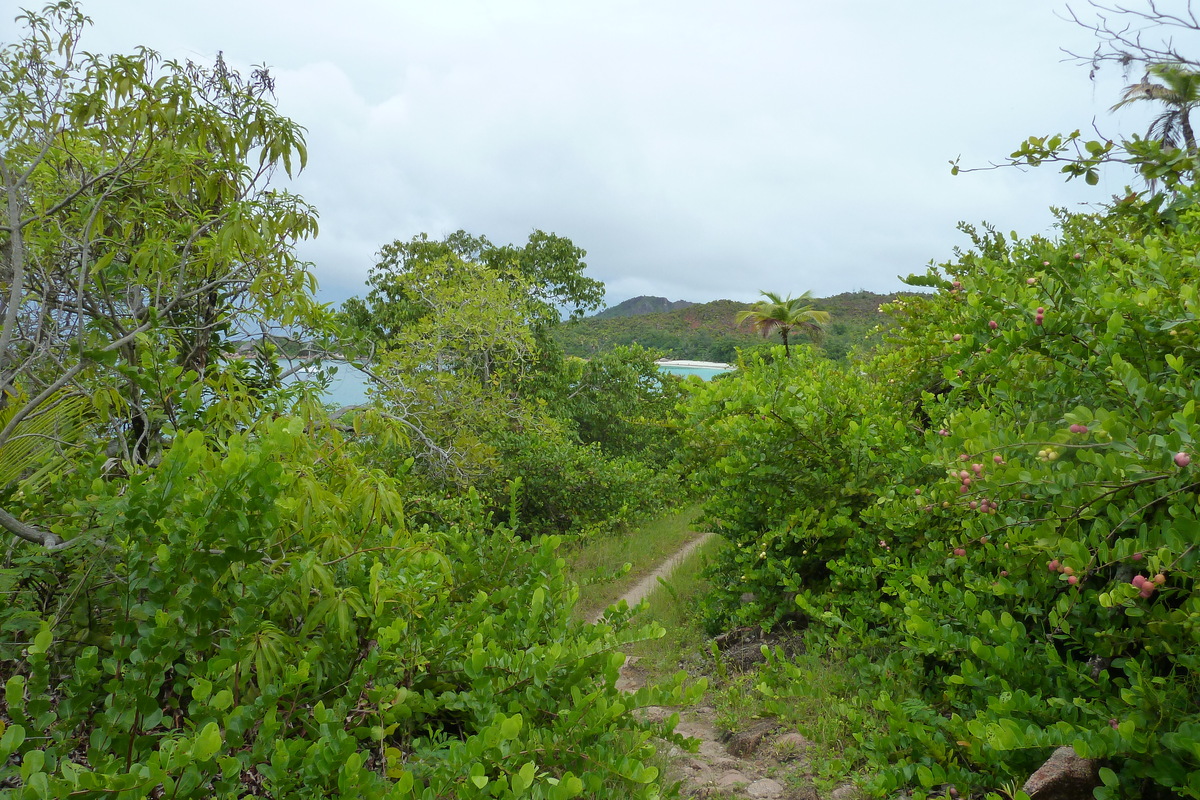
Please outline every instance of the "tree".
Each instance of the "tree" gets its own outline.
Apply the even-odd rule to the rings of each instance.
[[[760,293],[767,299],[759,303],[753,308],[740,312],[736,319],[738,325],[750,320],[751,328],[765,337],[776,331],[781,335],[787,357],[791,356],[789,342],[789,336],[793,331],[797,330],[809,336],[814,342],[819,341],[824,329],[830,318],[830,313],[813,309],[811,303],[812,295],[810,290],[797,297],[783,297],[775,293],[765,291]]]
[[[212,385],[221,372],[222,341],[239,321],[296,328],[315,314],[312,276],[292,252],[295,241],[316,232],[315,214],[299,197],[266,188],[276,168],[303,167],[306,156],[301,129],[274,109],[271,77],[262,69],[244,79],[220,60],[211,68],[163,60],[150,49],[131,55],[99,56],[79,50],[80,35],[89,21],[72,1],[20,16],[26,37],[0,51],[0,444],[0,461],[22,452],[24,470],[37,466],[35,459],[58,455],[73,442],[46,432],[48,420],[62,418],[49,429],[78,431],[81,414],[106,431],[113,457],[145,463],[162,444],[161,429],[183,425],[180,400]],[[59,537],[0,510],[0,525],[18,537],[51,548],[62,545]],[[11,447],[33,437],[48,444],[32,452]],[[71,398],[98,398],[85,410]]]
[[[440,240],[431,240],[424,232],[407,241],[396,240],[382,247],[368,278],[369,291],[365,301],[354,297],[343,306],[343,319],[379,340],[393,338],[400,330],[428,313],[429,304],[421,298],[430,284],[453,280],[456,271],[484,269],[519,293],[519,310],[539,335],[560,321],[564,308],[574,318],[603,304],[604,283],[584,275],[586,252],[564,237],[535,230],[524,246],[492,244],[487,238],[459,230]]]
[[[1150,66],[1142,81],[1126,87],[1121,100],[1111,108],[1116,110],[1135,102],[1154,101],[1162,104],[1167,108],[1151,122],[1146,135],[1148,139],[1158,140],[1164,148],[1178,148],[1182,145],[1190,154],[1196,150],[1196,142],[1190,119],[1190,112],[1200,104],[1200,73],[1178,64],[1161,63]],[[1162,82],[1156,83],[1149,80],[1153,76]]]

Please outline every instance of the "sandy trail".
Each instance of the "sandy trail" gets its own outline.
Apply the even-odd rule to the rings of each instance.
[[[643,601],[659,584],[659,578],[666,580],[678,565],[714,534],[710,532],[703,532],[663,562],[654,570],[631,588],[614,603],[624,600],[631,608]],[[593,616],[591,622],[596,623],[604,616],[606,609],[602,609]]]

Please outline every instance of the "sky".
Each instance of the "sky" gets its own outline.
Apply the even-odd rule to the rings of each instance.
[[[1066,5],[1048,0],[838,0],[422,0],[154,0],[84,0],[82,8],[94,20],[82,47],[93,52],[127,52],[143,44],[171,58],[210,62],[218,50],[235,67],[267,64],[275,79],[279,109],[307,129],[309,167],[289,184],[320,213],[320,235],[298,249],[313,264],[323,301],[336,302],[359,293],[380,246],[424,232],[438,238],[461,228],[499,243],[522,243],[536,228],[565,236],[587,251],[587,274],[606,283],[609,305],[640,294],[703,302],[723,298],[752,302],[761,290],[822,296],[863,289],[886,293],[903,287],[897,277],[920,271],[969,245],[957,222],[987,223],[1025,235],[1052,232],[1051,205],[1082,211],[1104,202],[1130,182],[1128,174],[1108,173],[1095,188],[1066,180],[1053,166],[1025,172],[1007,169],[950,175],[950,160],[981,167],[1003,159],[1028,136],[1096,127],[1108,137],[1143,130],[1154,112],[1150,106],[1109,113],[1124,84],[1140,79],[1110,68],[1093,79],[1062,50],[1090,53],[1097,43],[1091,33],[1066,19]],[[6,20],[33,2],[0,1]]]

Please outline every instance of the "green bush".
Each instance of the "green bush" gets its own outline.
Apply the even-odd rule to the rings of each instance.
[[[975,248],[922,281],[938,293],[897,301],[890,348],[859,367],[858,374],[754,371],[701,395],[714,421],[695,415],[700,440],[711,439],[709,484],[724,491],[708,509],[738,546],[737,563],[750,591],[797,589],[797,610],[841,644],[870,655],[873,703],[890,718],[887,734],[862,738],[878,773],[871,788],[880,795],[906,788],[920,796],[953,784],[962,793],[1018,784],[1059,744],[1105,761],[1103,796],[1200,796],[1200,615],[1196,457],[1198,380],[1197,265],[1200,213],[1177,197],[1169,221],[1149,206],[1126,206],[1104,217],[1063,216],[1059,241],[1007,239],[990,231],[972,232]],[[761,597],[737,613],[774,622],[782,613]],[[814,399],[837,396],[852,413],[828,415]],[[869,452],[874,461],[866,474],[848,468],[856,454]]]
[[[910,435],[902,421],[894,417],[888,391],[860,369],[825,360],[808,347],[796,347],[792,358],[783,358],[783,347],[775,347],[769,360],[757,356],[742,362],[734,376],[707,384],[692,384],[693,395],[686,409],[684,428],[690,432],[690,459],[696,464],[691,478],[708,499],[705,506],[706,522],[733,543],[715,563],[714,622],[749,621],[772,624],[796,609],[791,598],[804,587],[828,582],[827,561],[839,557],[861,527],[860,516],[891,478],[890,456]],[[753,603],[743,605],[739,598],[748,591],[756,596]]]
[[[554,537],[522,541],[504,527],[488,524],[476,499],[471,520],[439,529],[406,525],[399,480],[357,468],[339,434],[283,417],[216,445],[197,432],[178,436],[159,466],[118,481],[80,475],[63,479],[44,505],[61,504],[60,533],[86,529],[75,546],[56,555],[21,551],[0,574],[7,603],[0,615],[0,673],[8,676],[0,712],[0,779],[17,799],[80,796],[271,797],[653,797],[658,790],[651,735],[668,736],[671,725],[639,723],[630,712],[639,706],[686,700],[681,684],[625,696],[615,690],[620,647],[662,631],[630,628],[625,612],[594,628],[571,620],[577,589],[565,577]]]

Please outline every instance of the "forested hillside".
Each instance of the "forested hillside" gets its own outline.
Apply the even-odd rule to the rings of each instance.
[[[737,326],[737,314],[753,305],[729,300],[717,300],[680,309],[613,318],[595,315],[560,326],[555,332],[555,338],[568,354],[584,358],[608,351],[615,347],[634,344],[663,353],[666,357],[731,363],[736,359],[736,349],[763,345],[763,339],[752,332],[748,326]],[[839,360],[853,347],[871,341],[875,327],[888,323],[887,317],[879,312],[879,306],[892,301],[898,296],[859,291],[813,300],[813,309],[830,312],[831,320],[821,344],[824,355]]]

